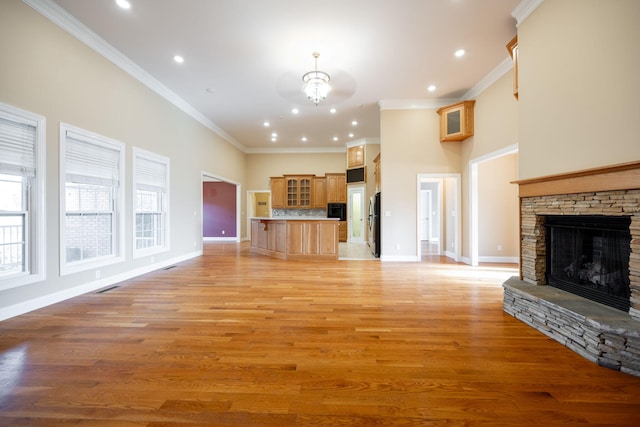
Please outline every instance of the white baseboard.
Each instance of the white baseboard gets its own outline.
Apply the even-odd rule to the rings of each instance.
[[[478,258],[478,262],[481,263],[513,263],[518,264],[519,262],[519,258],[517,257],[506,257],[486,256],[479,256]]]
[[[37,297],[30,300],[9,306],[0,308],[0,321],[23,314],[78,296],[142,275],[186,260],[202,255],[202,250],[201,250],[139,268],[91,282],[62,291]]]
[[[237,237],[203,237],[203,241],[206,242],[238,242],[241,240]]]

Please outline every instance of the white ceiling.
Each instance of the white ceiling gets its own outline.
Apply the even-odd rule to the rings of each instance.
[[[324,151],[342,150],[353,140],[379,137],[379,101],[391,101],[399,105],[425,101],[437,105],[460,99],[509,57],[505,45],[516,33],[516,20],[510,15],[521,0],[326,0],[319,2],[292,0],[130,0],[132,7],[128,11],[117,7],[114,0],[54,0],[57,4],[213,123],[234,143],[248,152],[269,151]],[[302,74],[314,68],[313,51],[320,52],[318,68],[330,74],[332,90],[326,100],[316,106],[302,94]],[[172,59],[177,53],[185,58],[184,64],[176,64]],[[456,58],[453,52],[461,48],[467,50],[464,57]],[[271,142],[271,132],[278,132],[277,142]],[[437,85],[436,92],[427,92],[427,86]],[[271,122],[270,129],[263,126],[265,119]],[[293,107],[300,109],[297,115],[290,113]],[[336,114],[328,113],[331,106],[336,108]]]

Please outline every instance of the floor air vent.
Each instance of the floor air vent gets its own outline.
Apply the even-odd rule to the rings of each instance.
[[[96,292],[96,293],[100,294],[108,292],[114,289],[118,288],[118,286],[111,286],[113,287],[106,288]]]

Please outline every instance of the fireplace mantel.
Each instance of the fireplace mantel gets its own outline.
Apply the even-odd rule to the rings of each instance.
[[[545,176],[536,178],[514,181],[512,182],[519,185],[519,197],[526,197],[590,192],[635,189],[640,188],[640,161],[565,173]]]

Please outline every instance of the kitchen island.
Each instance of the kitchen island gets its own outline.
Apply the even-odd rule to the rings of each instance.
[[[251,219],[251,252],[287,260],[292,259],[302,259],[306,260],[321,259],[338,260],[338,232],[339,222],[338,218],[292,217],[280,217],[266,218],[258,217]]]

